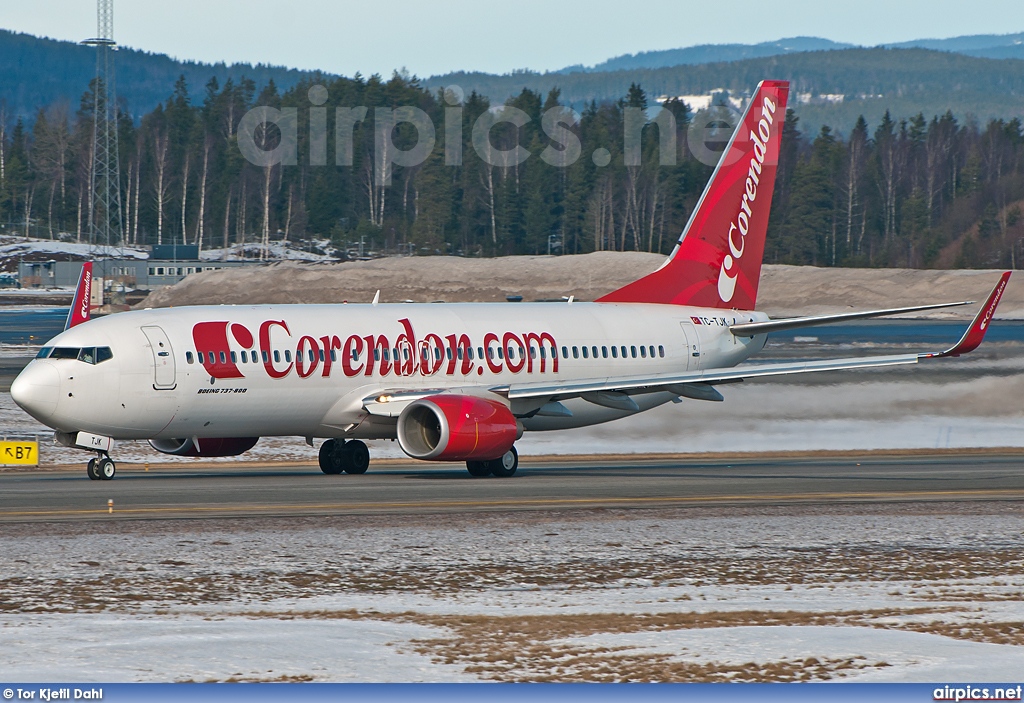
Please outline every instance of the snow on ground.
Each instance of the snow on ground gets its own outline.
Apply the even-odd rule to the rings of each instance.
[[[16,680],[142,681],[193,680],[441,681],[466,680],[763,680],[979,681],[1013,679],[1024,667],[1024,514],[1015,503],[825,506],[543,513],[323,517],[296,519],[148,521],[91,524],[88,533],[71,524],[7,525],[0,557],[0,669]]]
[[[103,615],[71,615],[59,619],[34,616],[4,617],[0,639],[7,654],[2,657],[4,674],[20,681],[118,682],[123,681],[326,680],[337,682],[445,682],[477,680],[456,666],[432,664],[429,657],[396,647],[394,643],[438,635],[437,629],[416,624],[373,621],[320,622],[304,620],[271,621],[241,617],[228,618]]]

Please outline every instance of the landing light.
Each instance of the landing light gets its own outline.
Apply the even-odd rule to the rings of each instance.
[[[392,398],[392,396],[388,395],[381,395],[376,399],[378,403],[386,403],[391,402]]]

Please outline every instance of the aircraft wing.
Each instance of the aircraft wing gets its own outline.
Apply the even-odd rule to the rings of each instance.
[[[775,332],[847,321],[939,309],[972,304],[975,301],[964,301],[947,303],[868,311],[771,320],[759,322],[740,323],[729,326],[731,333],[735,336],[753,336],[759,334]]]
[[[687,386],[702,384],[705,389],[717,383],[725,383],[764,377],[804,373],[915,364],[922,360],[955,356],[968,353],[981,344],[1011,274],[1008,270],[1002,276],[985,303],[957,344],[943,351],[913,354],[765,364],[750,364],[729,368],[713,369],[677,374],[666,374],[627,378],[601,378],[573,381],[564,383],[538,382],[517,384],[491,389],[511,399],[545,397],[564,399],[588,393],[615,392],[627,394],[664,391],[675,392],[687,390]],[[685,392],[676,395],[691,395]]]

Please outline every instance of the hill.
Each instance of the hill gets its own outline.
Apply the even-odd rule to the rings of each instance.
[[[30,117],[41,107],[63,101],[68,103],[73,110],[78,108],[79,99],[95,75],[95,49],[72,42],[54,40],[0,29],[0,100],[6,101],[8,114],[17,117]],[[226,80],[247,78],[255,81],[257,91],[272,80],[282,91],[317,73],[267,65],[233,64],[210,64],[177,60],[167,56],[121,47],[117,53],[116,77],[118,96],[130,114],[138,116],[151,110],[170,96],[175,82],[180,75],[185,75],[193,97],[201,98],[206,83],[215,76],[222,86]]]
[[[156,291],[136,307],[162,307],[203,304],[265,304],[369,302],[379,288],[382,302],[435,302],[501,302],[510,294],[523,295],[525,300],[556,299],[573,294],[577,300],[591,300],[652,271],[665,260],[661,255],[636,252],[599,252],[575,256],[518,256],[486,259],[449,257],[398,257],[338,264],[302,264],[287,262],[263,268],[239,268],[193,274],[177,285]],[[775,316],[819,314],[957,300],[983,299],[998,278],[997,272],[973,270],[944,271],[895,269],[835,269],[804,266],[764,265],[762,273],[758,307]],[[998,315],[1002,319],[1024,318],[1024,288],[1009,286]],[[936,312],[933,317],[948,319],[970,319],[977,307]]]
[[[707,44],[668,50],[648,51],[614,57],[591,67],[576,65],[561,69],[556,73],[595,72],[659,68],[720,62],[726,62],[804,52],[865,48],[818,37],[793,37],[754,44]],[[920,39],[884,45],[882,48],[921,48],[962,54],[976,57],[1000,59],[1011,58],[1024,59],[1024,33],[1000,35],[974,35],[940,39]]]
[[[705,95],[724,88],[737,96],[748,96],[761,78],[790,79],[802,127],[814,133],[824,123],[846,132],[861,113],[874,123],[887,109],[897,117],[908,117],[922,112],[927,116],[940,115],[949,110],[962,119],[970,114],[981,120],[1024,116],[1024,60],[980,58],[929,49],[852,49],[809,52],[697,65],[566,74],[521,72],[505,75],[460,72],[431,78],[422,82],[429,88],[455,84],[502,102],[526,88],[544,94],[555,88],[561,89],[561,99],[579,109],[591,101],[616,101],[628,92],[631,83],[639,83],[651,97]]]

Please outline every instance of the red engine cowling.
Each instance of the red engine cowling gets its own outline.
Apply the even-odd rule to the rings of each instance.
[[[423,460],[450,461],[495,459],[505,454],[512,446],[519,435],[518,423],[508,407],[500,402],[467,395],[441,394],[420,399],[410,403],[400,415],[397,424],[398,440],[403,451],[411,457]]]
[[[259,441],[259,437],[252,438],[194,438],[149,440],[150,445],[156,450],[166,454],[191,457],[222,457],[239,455],[249,450]]]

